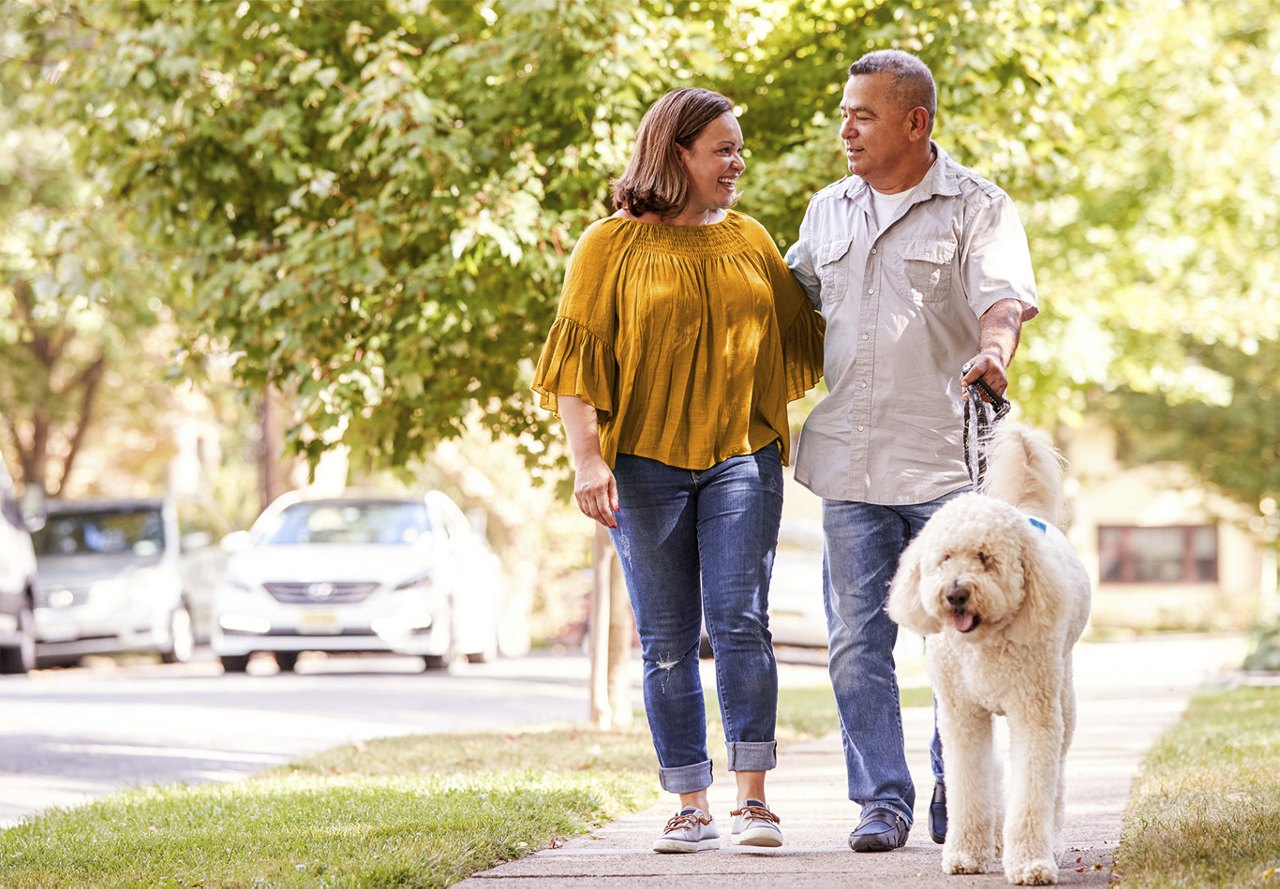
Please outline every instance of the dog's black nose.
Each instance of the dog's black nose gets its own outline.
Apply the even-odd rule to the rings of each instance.
[[[968,589],[959,584],[953,584],[952,588],[946,595],[946,599],[949,605],[954,609],[963,609],[967,603],[970,594]]]

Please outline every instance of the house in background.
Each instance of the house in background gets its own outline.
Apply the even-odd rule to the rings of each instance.
[[[1210,630],[1243,629],[1274,612],[1275,563],[1248,524],[1253,512],[1200,486],[1185,468],[1173,462],[1126,468],[1118,458],[1116,435],[1108,428],[1093,424],[1071,432],[1066,451],[1070,462],[1069,483],[1074,515],[1069,536],[1090,571],[1095,588],[1091,624],[1094,632],[1122,629],[1147,630]]]

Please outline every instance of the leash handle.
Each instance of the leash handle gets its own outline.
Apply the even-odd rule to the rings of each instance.
[[[964,458],[974,489],[980,491],[986,472],[986,459],[985,446],[995,424],[1011,410],[1011,402],[998,394],[980,377],[968,386],[963,415]],[[987,402],[982,399],[983,392],[990,399],[991,415],[989,418]],[[966,374],[970,368],[967,364],[961,371]]]
[[[981,400],[978,390],[986,394],[995,411],[995,420],[1001,419],[1010,411],[1011,403],[992,389],[980,376],[974,383],[969,385],[969,393],[971,398]]]

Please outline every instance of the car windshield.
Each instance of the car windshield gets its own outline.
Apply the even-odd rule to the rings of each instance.
[[[157,555],[164,547],[164,526],[161,511],[155,507],[137,507],[133,508],[105,509],[73,513],[57,513],[49,515],[43,528],[32,536],[37,554],[44,555],[129,554],[143,556]]]
[[[264,533],[263,540],[267,545],[323,544],[366,544],[411,545],[430,533],[431,527],[424,504],[411,502],[371,502],[317,502],[296,504],[285,509]]]

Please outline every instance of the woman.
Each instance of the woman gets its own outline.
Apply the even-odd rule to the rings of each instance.
[[[777,674],[768,627],[767,595],[781,511],[782,471],[791,447],[785,403],[803,395],[821,376],[822,323],[759,222],[729,209],[737,199],[736,182],[744,170],[742,135],[728,99],[705,89],[675,89],[653,105],[641,121],[631,159],[621,178],[612,182],[617,213],[588,227],[570,258],[558,312],[536,370],[534,388],[562,419],[576,468],[575,497],[582,513],[609,528],[626,579],[642,648],[645,701],[663,788],[680,796],[680,809],[653,844],[656,852],[692,852],[719,847],[719,832],[709,812],[707,790],[712,780],[697,652],[704,618],[712,645],[730,769],[738,782],[732,839],[743,844],[781,846],[779,820],[765,804],[765,773],[776,765]]]

